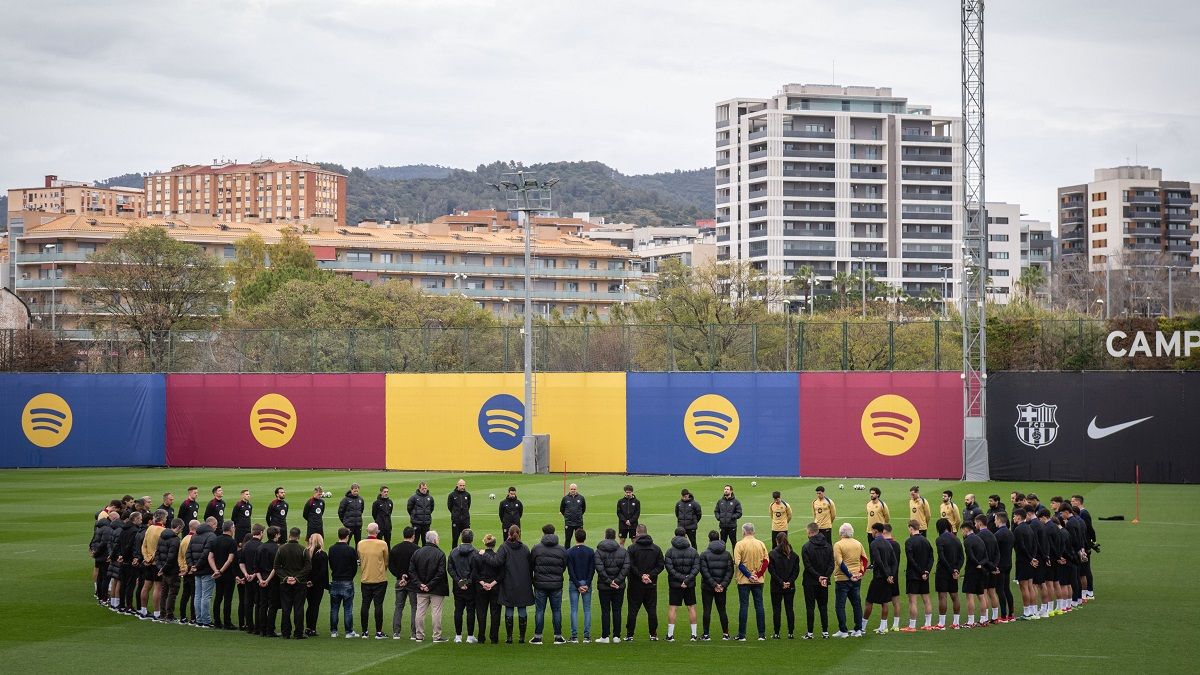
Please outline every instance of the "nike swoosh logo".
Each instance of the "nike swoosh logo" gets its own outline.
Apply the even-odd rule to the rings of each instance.
[[[1097,417],[1092,418],[1087,430],[1088,437],[1092,439],[1101,439],[1150,419],[1154,416],[1150,416],[1107,427],[1099,427],[1096,423]]]

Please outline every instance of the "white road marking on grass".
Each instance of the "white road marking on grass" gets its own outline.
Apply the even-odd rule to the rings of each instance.
[[[349,670],[344,671],[339,675],[350,675],[350,674],[364,671],[396,658],[406,656],[433,645],[433,643],[422,643],[421,645],[409,650],[395,653]],[[391,640],[390,636],[386,639]]]
[[[1080,655],[1058,654],[1037,654],[1037,656],[1042,657],[1069,658],[1079,658],[1102,659],[1108,659],[1112,657],[1103,655]]]
[[[936,654],[940,652],[929,650],[914,650],[892,649],[887,650],[875,649],[863,649],[862,652],[883,653],[901,653],[924,654]]]
[[[14,555],[29,553],[35,552],[38,550],[36,549],[28,549],[30,550],[16,551],[11,553]]]

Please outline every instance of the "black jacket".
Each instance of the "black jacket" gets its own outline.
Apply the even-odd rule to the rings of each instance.
[[[406,508],[413,526],[429,526],[432,522],[432,514],[435,508],[433,497],[429,494],[423,494],[418,490],[408,499]]]
[[[326,507],[324,499],[317,497],[312,497],[305,504],[302,515],[307,525],[307,534],[318,533],[323,534],[323,517]],[[284,532],[281,534],[286,537],[288,533]]]
[[[898,562],[890,542],[882,536],[875,536],[870,545],[870,556],[875,578],[895,577],[898,569]]]
[[[786,557],[778,547],[769,552],[769,569],[771,576],[771,591],[780,591],[784,590],[782,585],[785,581],[791,583],[791,587],[795,589],[795,583],[801,571],[800,559],[793,549]]]
[[[258,552],[262,544],[262,540],[251,538],[245,542],[241,551],[240,563],[245,566],[247,575],[256,574],[256,565]]]
[[[819,577],[826,577],[832,585],[834,578],[834,558],[832,546],[823,534],[819,533],[809,539],[801,548],[801,556],[803,567],[803,583],[810,586],[819,586]]]
[[[1013,563],[1013,551],[1015,544],[1015,536],[1009,528],[1007,526],[997,529],[994,534],[998,547],[998,564],[999,568],[1003,573],[1011,570]]]
[[[910,580],[920,580],[923,573],[932,575],[934,563],[934,553],[933,548],[926,537],[920,536],[911,536],[906,541],[904,546],[907,565],[906,578]]]
[[[449,588],[447,580],[446,569],[447,562],[445,554],[435,545],[428,543],[412,555],[409,568],[409,580],[410,588],[418,592],[444,596],[448,595]],[[422,584],[427,586],[428,590],[419,589]]]
[[[206,506],[203,518],[205,520],[210,517],[216,518],[217,522],[216,530],[220,531],[225,519],[226,502],[222,499],[213,498]]]
[[[479,557],[478,552],[471,543],[463,543],[451,551],[447,560],[447,568],[454,591],[456,595],[469,595],[474,589],[472,582],[472,565],[475,557]]]
[[[1000,565],[999,547],[996,537],[991,531],[984,528],[976,533],[984,543],[987,556],[990,563],[989,571],[999,569]]]
[[[997,529],[997,524],[995,518],[996,514],[1003,513],[1007,514],[1005,507],[1002,504],[996,507],[989,507],[985,515],[986,517],[986,522],[988,529],[994,533]]]
[[[616,581],[619,589],[624,589],[630,565],[628,552],[618,544],[615,539],[604,539],[597,545],[595,553],[596,569],[598,580],[598,588],[607,589],[612,589],[611,582]]]
[[[167,529],[171,529],[171,525],[175,516],[175,512],[173,507],[169,506],[164,503],[159,505],[159,507],[155,510],[161,510],[167,514],[164,521],[164,527]]]
[[[506,607],[527,607],[534,604],[532,588],[532,569],[529,549],[521,542],[506,541],[501,547],[494,559],[489,561],[489,565],[500,570],[501,581],[500,590],[500,604]]]
[[[346,581],[352,581],[357,574],[359,557],[355,548],[344,542],[337,542],[328,550],[328,564],[331,582]]]
[[[721,528],[728,529],[736,528],[738,520],[742,519],[743,513],[742,506],[737,498],[731,495],[729,498],[722,497],[718,500],[714,509],[714,515]]]
[[[111,528],[109,517],[102,519],[97,519],[94,524],[93,534],[89,545],[89,549],[94,559],[99,560],[103,560],[107,558],[109,549],[108,545]]]
[[[664,567],[668,574],[668,581],[669,587],[680,588],[685,584],[690,588],[695,588],[695,578],[700,569],[699,555],[691,545],[689,539],[684,536],[677,536],[672,539],[671,544],[664,557]]]
[[[185,555],[185,562],[190,566],[196,568],[195,576],[210,576],[212,571],[207,559],[215,534],[212,527],[205,522],[201,522],[191,539]]]
[[[984,513],[977,502],[968,506],[964,504],[964,507],[962,513],[963,522],[974,522],[975,517]]]
[[[235,524],[235,535],[237,539],[241,539],[250,532],[252,520],[253,507],[250,502],[244,502],[239,500],[234,506],[231,518]]]
[[[327,551],[321,550],[314,553],[310,559],[311,569],[308,580],[312,585],[312,589],[319,591],[324,591],[328,589],[330,584],[329,577],[329,557]]]
[[[937,554],[937,568],[945,577],[950,577],[954,571],[960,571],[964,563],[964,553],[963,544],[950,531],[939,534],[935,541],[935,546]]]
[[[390,533],[392,529],[391,517],[394,507],[393,499],[389,498],[377,497],[372,506],[372,519],[379,527],[380,533]]]
[[[1072,516],[1066,523],[1066,529],[1071,533],[1071,544],[1073,559],[1077,562],[1081,562],[1079,555],[1080,550],[1088,550],[1089,544],[1086,524],[1080,516]]]
[[[268,527],[273,526],[281,527],[281,531],[287,532],[287,514],[289,506],[286,500],[275,499],[269,504],[266,514],[266,523]]]
[[[352,530],[357,529],[361,529],[363,522],[363,516],[365,509],[365,500],[360,496],[355,496],[348,490],[339,504],[338,511],[338,516],[342,525]]]
[[[485,549],[482,554],[473,556],[471,563],[471,578],[476,589],[480,589],[479,583],[484,582],[490,583],[494,581],[499,581],[501,576],[501,571],[498,566],[494,564],[497,553],[493,550],[489,550]],[[499,594],[499,587],[492,589]]]
[[[472,503],[472,498],[470,492],[465,490],[460,492],[456,488],[450,492],[447,498],[447,509],[450,515],[452,524],[464,528],[470,527],[470,511]]]
[[[563,496],[560,502],[560,514],[564,517],[564,526],[578,528],[583,526],[583,520],[586,509],[586,501],[583,495],[577,493],[574,497],[568,494]]]
[[[987,547],[983,539],[977,534],[973,533],[967,535],[964,539],[964,547],[966,558],[966,570],[968,573],[973,572],[988,574],[993,567],[991,560],[987,552]]]
[[[1034,558],[1043,561],[1049,558],[1049,552],[1047,546],[1046,529],[1046,525],[1041,522],[1040,519],[1035,516],[1028,519],[1026,523],[1029,528],[1033,546],[1030,548]]]
[[[236,571],[235,567],[236,563],[237,545],[233,538],[226,534],[216,534],[211,541],[209,549],[216,564],[212,571],[219,571],[223,566],[225,569],[221,576],[233,576]],[[229,561],[230,555],[234,557],[235,561]],[[225,567],[227,560],[229,563],[229,567]]]
[[[171,529],[164,529],[160,537],[155,554],[155,565],[164,576],[178,576],[180,572],[178,561],[178,555],[181,538]]]
[[[640,516],[640,502],[635,495],[631,497],[623,497],[618,500],[616,510],[618,521],[618,529],[624,528],[629,529],[635,528],[638,525]]]
[[[270,576],[274,569],[276,555],[281,545],[276,541],[266,540],[259,546],[254,564],[256,572],[262,581]],[[277,577],[272,580],[272,584],[278,584],[280,580]]]
[[[686,501],[682,499],[678,501],[675,507],[675,515],[677,519],[677,527],[681,527],[687,530],[696,530],[702,517],[702,509],[694,498]]]
[[[394,577],[398,580],[402,577],[408,574],[412,557],[419,547],[413,542],[402,540],[392,547],[389,553],[389,570]]]
[[[734,572],[732,556],[726,549],[725,543],[720,540],[709,541],[708,547],[699,556],[700,573],[704,586],[710,590],[719,585],[727,589],[732,582]]]
[[[1018,564],[1028,565],[1037,555],[1037,547],[1036,534],[1028,522],[1022,522],[1013,529],[1014,544],[1013,546]]]
[[[523,514],[523,503],[517,498],[510,499],[506,496],[504,499],[500,500],[499,509],[499,517],[502,529],[502,537],[506,538],[508,529],[513,525],[520,527]]]
[[[184,521],[184,531],[187,532],[192,520],[199,520],[199,505],[195,500],[185,499],[181,504],[179,514],[180,519]]]
[[[643,584],[641,577],[648,574],[650,578],[650,586],[656,585],[658,575],[665,569],[665,560],[662,550],[653,541],[651,535],[642,535],[636,539],[628,549],[630,560],[630,568],[629,573],[630,583]]]
[[[545,591],[561,591],[563,584],[563,577],[567,564],[567,550],[560,546],[557,535],[553,534],[546,534],[531,550],[530,557],[533,576],[532,581],[534,588]]]

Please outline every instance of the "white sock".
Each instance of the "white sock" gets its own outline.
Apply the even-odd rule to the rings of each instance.
[[[156,611],[152,614],[155,618],[159,618],[161,616],[161,612],[160,611]]]
[[[887,629],[887,620],[885,619],[881,619],[880,622],[879,627],[878,629],[882,631]]]
[[[927,613],[925,614],[925,618],[924,625],[929,627],[932,623],[932,615],[931,613]]]
[[[697,634],[697,624],[695,623],[691,623],[693,624],[690,624],[691,632],[691,636],[696,638]]]
[[[908,623],[908,627],[911,629],[915,629],[917,623],[916,619],[910,619]]]
[[[953,616],[953,624],[959,624],[960,622],[960,614],[956,613]]]
[[[946,622],[946,615],[944,614],[939,614],[939,618],[938,625],[940,626],[944,626]]]
[[[991,619],[994,620],[998,619],[998,612],[999,612],[998,608],[993,608],[991,611]]]
[[[894,630],[898,630],[899,626],[899,618],[897,617],[893,617],[892,629]]]
[[[675,628],[674,624],[669,624],[667,628],[667,631],[668,637],[673,637],[674,632]]]

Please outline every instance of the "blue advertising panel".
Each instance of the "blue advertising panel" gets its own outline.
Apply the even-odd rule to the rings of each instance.
[[[162,466],[165,462],[165,379],[163,375],[85,374],[1,374],[0,379],[0,467]]]
[[[631,473],[763,476],[798,476],[800,463],[799,430],[799,377],[793,373],[630,373],[627,378],[627,470]]]

